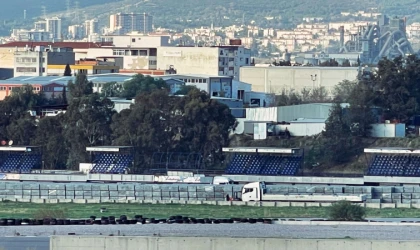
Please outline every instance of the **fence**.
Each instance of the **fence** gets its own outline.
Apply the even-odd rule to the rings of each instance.
[[[168,184],[164,185],[142,184],[86,184],[61,184],[30,183],[0,182],[0,198],[7,199],[92,199],[104,201],[109,200],[186,200],[219,201],[225,200],[227,195],[231,196],[236,192],[241,190],[241,185],[225,185],[221,186],[205,185],[188,185]]]

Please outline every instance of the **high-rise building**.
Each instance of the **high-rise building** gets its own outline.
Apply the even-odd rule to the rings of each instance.
[[[45,31],[46,29],[46,21],[38,21],[34,23],[34,29],[38,31],[43,30]]]
[[[99,33],[98,19],[93,19],[91,20],[86,20],[85,23],[85,36],[88,37],[91,35]]]
[[[147,34],[153,31],[153,16],[146,13],[139,14],[133,13],[118,13],[110,16],[110,31],[120,35],[126,34],[132,32],[138,32]]]
[[[46,18],[46,31],[50,32],[51,36],[51,39],[56,40],[61,40],[62,38],[62,32],[61,19],[58,17],[55,17],[51,18]]]
[[[81,39],[85,37],[84,32],[83,26],[81,25],[72,25],[68,27],[68,38],[73,39]]]

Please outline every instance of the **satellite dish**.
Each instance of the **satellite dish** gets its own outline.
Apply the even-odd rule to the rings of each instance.
[[[8,143],[4,140],[2,140],[1,143],[2,146],[4,146]]]
[[[13,144],[13,140],[10,140],[8,143],[9,146],[12,146]]]

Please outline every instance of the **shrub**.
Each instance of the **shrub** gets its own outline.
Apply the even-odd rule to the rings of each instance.
[[[329,218],[333,220],[344,221],[360,221],[364,219],[366,212],[365,208],[360,206],[359,204],[352,204],[351,202],[344,200],[337,202],[332,205],[329,210]]]
[[[67,218],[67,211],[64,209],[58,209],[45,207],[38,210],[33,214],[33,218],[36,219],[43,219],[60,218]]]

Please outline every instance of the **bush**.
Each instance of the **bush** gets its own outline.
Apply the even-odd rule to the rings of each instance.
[[[344,221],[359,221],[363,220],[366,214],[366,211],[364,207],[362,207],[358,204],[352,204],[351,202],[344,200],[343,200],[333,204],[330,208],[329,213],[329,218],[333,220]]]
[[[61,218],[67,218],[67,210],[63,209],[48,208],[46,207],[40,209],[35,212],[34,211],[33,217],[34,219],[38,219],[42,220],[42,219]]]

